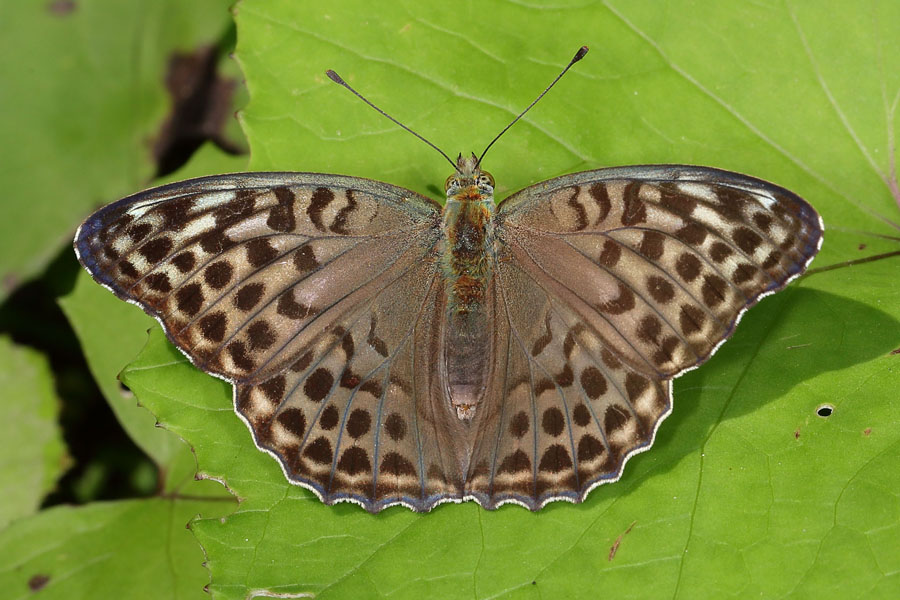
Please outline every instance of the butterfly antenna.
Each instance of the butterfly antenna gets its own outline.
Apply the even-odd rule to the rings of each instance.
[[[484,156],[491,147],[498,139],[530,110],[562,77],[574,64],[582,59],[590,49],[586,46],[582,46],[566,66],[556,77],[537,97],[534,101],[530,104],[491,141],[484,150],[476,163],[476,167],[480,165]]]
[[[444,152],[434,144],[378,107],[354,89],[339,75],[334,71],[330,69],[325,72],[331,80],[347,89],[375,110],[380,114],[421,140],[438,152],[458,171],[457,164]]]

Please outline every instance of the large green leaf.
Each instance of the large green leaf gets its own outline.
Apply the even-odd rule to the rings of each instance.
[[[69,249],[75,226],[93,207],[144,186],[153,168],[150,146],[170,108],[163,77],[171,54],[217,44],[230,25],[229,0],[207,0],[185,3],[164,0],[68,2],[0,1],[0,48],[5,58],[0,69],[0,138],[4,139],[0,160],[7,210],[0,228],[0,298],[24,279],[41,270],[61,247]],[[184,525],[197,514],[213,517],[233,511],[234,499],[217,484],[193,481],[196,464],[189,447],[172,433],[154,428],[155,419],[119,388],[114,376],[146,341],[146,329],[152,322],[134,308],[125,305],[87,280],[62,305],[80,337],[92,369],[126,431],[149,453],[164,474],[160,497],[137,501],[92,504],[79,508],[57,507],[30,515],[58,475],[60,450],[52,375],[38,355],[3,344],[0,368],[6,419],[3,437],[2,520],[21,517],[0,532],[0,586],[4,597],[57,597],[202,598],[209,573],[201,566],[202,552]],[[205,151],[197,156],[185,176],[241,169],[246,161]]]
[[[4,415],[0,429],[5,449],[0,460],[0,531],[12,520],[34,513],[44,497],[52,488],[63,470],[65,450],[57,422],[59,401],[53,388],[52,374],[44,356],[29,348],[17,346],[6,337],[0,337],[0,363],[5,367],[0,372],[0,407]]]
[[[599,488],[581,505],[554,504],[534,514],[512,505],[491,513],[471,504],[442,506],[424,516],[396,507],[372,517],[351,504],[327,508],[306,491],[287,484],[273,459],[255,450],[248,431],[232,412],[229,386],[197,372],[157,331],[143,356],[126,371],[124,379],[164,425],[192,443],[203,475],[223,480],[243,502],[229,518],[198,520],[192,527],[206,551],[216,597],[243,598],[255,591],[335,597],[593,597],[600,593],[626,597],[896,597],[900,592],[900,473],[900,432],[895,409],[900,286],[895,258],[813,274],[748,313],[735,336],[711,362],[675,383],[675,413],[661,428],[654,449],[630,461],[620,482]],[[812,3],[625,2],[547,7],[517,3],[393,3],[374,10],[360,2],[331,2],[324,14],[307,3],[246,0],[238,5],[238,53],[253,98],[243,116],[256,168],[317,170],[377,178],[432,195],[449,171],[441,158],[323,78],[325,68],[334,68],[376,102],[451,152],[478,150],[529,100],[583,42],[594,50],[528,117],[495,146],[486,163],[497,179],[499,196],[552,175],[602,165],[654,162],[705,163],[765,177],[799,192],[823,212],[828,230],[817,268],[897,249],[896,243],[857,232],[896,233],[874,215],[897,216],[897,201],[891,194],[895,108],[900,81],[900,49],[892,42],[900,17],[897,3],[835,1],[826,12]],[[823,402],[835,407],[828,419],[815,414]]]
[[[215,45],[229,26],[231,0],[162,0],[69,2],[0,0],[0,124],[0,175],[3,185],[5,215],[0,225],[0,301],[21,282],[39,273],[70,240],[75,228],[92,208],[142,187],[152,173],[151,145],[171,106],[163,83],[171,53],[191,51],[200,45]]]
[[[188,498],[175,496],[154,499],[96,503],[80,507],[60,506],[45,510],[30,518],[17,521],[0,533],[0,585],[4,598],[48,598],[73,599],[126,598],[140,600],[204,598],[203,587],[208,581],[208,573],[200,566],[204,556],[184,524],[199,513],[210,518],[229,512],[233,504],[226,499],[206,498],[193,487],[195,497]]]
[[[19,522],[16,527],[0,534],[0,555],[28,557],[0,564],[0,588],[19,591],[22,596],[37,582],[42,583],[42,593],[50,597],[202,598],[209,575],[201,566],[202,554],[194,538],[184,528],[194,516],[217,517],[233,512],[234,499],[216,483],[194,480],[196,461],[189,447],[172,432],[155,427],[156,418],[136,403],[131,393],[119,385],[118,374],[147,341],[147,330],[156,323],[136,307],[123,303],[95,283],[84,273],[80,273],[73,291],[59,301],[79,339],[92,373],[122,427],[159,468],[162,497],[136,501],[91,504],[75,509],[54,508]],[[246,158],[227,156],[208,144],[179,172],[182,178],[242,169]]]

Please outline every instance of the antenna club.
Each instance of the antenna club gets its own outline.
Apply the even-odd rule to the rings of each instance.
[[[562,70],[550,84],[517,116],[487,145],[476,162],[475,167],[480,166],[481,162],[488,151],[498,139],[528,112],[561,78],[573,65],[584,57],[590,49],[586,46],[582,46],[576,53],[573,58]]]
[[[341,78],[335,71],[328,69],[325,74],[334,82],[344,87],[380,114],[421,140],[439,153],[456,169],[457,167],[446,153],[431,142],[378,107],[354,89]]]

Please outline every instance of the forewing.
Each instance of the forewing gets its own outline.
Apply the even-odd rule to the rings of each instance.
[[[775,292],[802,273],[820,248],[823,228],[820,217],[810,205],[791,192],[755,178],[709,168],[662,165],[598,170],[552,179],[519,192],[502,203],[498,215],[501,242],[536,280],[560,286],[562,299],[578,311],[613,352],[637,370],[657,377],[670,378],[705,361],[732,332],[741,314],[762,296]]]
[[[496,327],[507,330],[508,343],[495,358],[496,378],[505,388],[484,414],[466,491],[488,507],[512,500],[536,510],[552,499],[582,500],[595,485],[618,479],[627,458],[651,445],[659,424],[671,412],[671,378],[705,361],[732,332],[742,313],[762,296],[778,290],[803,272],[821,245],[822,225],[818,214],[803,200],[786,190],[756,179],[713,169],[676,166],[647,166],[586,172],[553,179],[523,190],[502,203],[495,222],[500,247],[494,266],[502,303],[495,310]]]
[[[250,173],[195,179],[143,192],[105,207],[86,220],[76,235],[75,246],[80,260],[94,278],[124,299],[137,304],[161,321],[170,339],[200,368],[235,382],[259,382],[286,368],[310,345],[319,331],[376,293],[392,272],[430,253],[439,233],[439,207],[409,190],[359,178],[297,173]]]

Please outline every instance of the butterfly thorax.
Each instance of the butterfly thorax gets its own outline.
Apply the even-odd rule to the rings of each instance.
[[[446,181],[447,200],[443,213],[443,247],[441,263],[447,300],[447,307],[444,331],[442,375],[446,392],[460,420],[470,421],[484,395],[489,375],[491,348],[491,324],[486,315],[492,264],[495,254],[493,180],[490,174],[479,170],[474,155],[470,158],[458,158],[458,171]]]

